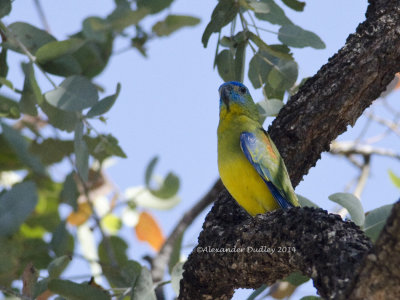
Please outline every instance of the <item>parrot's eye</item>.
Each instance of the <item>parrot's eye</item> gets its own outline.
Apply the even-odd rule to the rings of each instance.
[[[245,87],[241,87],[240,86],[239,91],[241,94],[245,94],[247,90],[246,89]]]

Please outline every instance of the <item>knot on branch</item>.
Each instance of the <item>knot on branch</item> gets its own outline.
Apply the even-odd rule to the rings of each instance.
[[[321,209],[296,207],[286,210],[277,210],[252,218],[224,191],[220,195],[214,206],[208,215],[203,225],[203,230],[199,237],[198,244],[190,255],[184,266],[184,271],[179,299],[230,299],[236,288],[257,288],[264,284],[269,285],[295,271],[299,271],[312,278],[320,295],[325,298],[337,299],[344,295],[345,289],[365,255],[372,246],[371,242],[353,222],[342,220],[339,215],[329,214]]]

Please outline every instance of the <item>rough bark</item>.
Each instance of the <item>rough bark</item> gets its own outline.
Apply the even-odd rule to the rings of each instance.
[[[292,272],[297,270],[312,278],[321,296],[331,299],[342,295],[355,270],[359,267],[365,254],[371,247],[370,241],[354,223],[343,221],[338,215],[330,214],[320,209],[308,208],[295,208],[287,210],[277,210],[267,214],[250,217],[227,193],[223,191],[203,224],[203,230],[199,237],[198,245],[189,257],[188,261],[185,265],[184,279],[181,283],[180,299],[230,299],[234,292],[235,288],[257,288],[264,284],[272,284],[279,278],[284,278]]]
[[[207,217],[199,238],[199,245],[219,248],[256,246],[260,245],[277,246],[294,245],[298,251],[289,254],[273,255],[255,253],[249,254],[238,253],[228,254],[200,252],[195,248],[184,267],[184,272],[179,299],[229,299],[236,287],[257,287],[263,283],[270,284],[297,269],[314,278],[314,284],[322,297],[336,299],[347,299],[344,295],[352,292],[348,286],[354,287],[354,294],[366,287],[361,281],[354,281],[350,284],[352,278],[370,278],[371,288],[384,297],[386,283],[383,279],[389,278],[397,266],[384,260],[399,251],[398,224],[399,213],[393,212],[392,221],[396,226],[387,226],[380,238],[383,244],[377,244],[362,267],[360,262],[370,246],[358,229],[349,223],[340,221],[337,217],[309,209],[291,209],[287,211],[276,211],[254,218],[248,218],[224,192]],[[323,151],[327,151],[332,140],[345,131],[348,125],[353,125],[362,113],[382,92],[400,69],[400,1],[382,0],[370,0],[365,21],[358,26],[356,32],[348,37],[345,46],[322,67],[319,72],[304,84],[296,95],[291,98],[270,127],[269,132],[284,159],[294,187],[301,179],[317,161]],[[379,278],[380,271],[390,275]],[[341,256],[335,261],[329,261],[334,256]],[[363,271],[357,276],[358,269]],[[352,234],[346,235],[348,229]],[[291,222],[292,218],[298,221]]]
[[[400,210],[400,202],[397,202],[394,207],[390,216],[377,242],[368,254],[364,263],[357,276],[355,276],[351,285],[348,299],[359,300],[400,299]]]

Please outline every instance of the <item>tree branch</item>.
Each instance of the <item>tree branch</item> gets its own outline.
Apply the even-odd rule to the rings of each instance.
[[[365,254],[371,247],[371,243],[361,230],[352,222],[342,220],[338,215],[330,214],[320,209],[308,208],[295,208],[287,210],[276,210],[267,214],[251,217],[240,207],[236,203],[227,192],[222,192],[208,215],[203,225],[203,230],[199,237],[199,243],[190,256],[185,266],[184,278],[181,282],[181,288],[179,299],[231,299],[235,288],[257,288],[264,284],[269,285],[295,271],[300,271],[314,280],[314,284],[323,298],[333,299],[342,296],[348,283],[361,263]]]
[[[271,284],[287,275],[292,271],[299,270],[312,277],[320,295],[326,298],[345,299],[346,288],[360,266],[363,255],[367,252],[371,245],[358,228],[349,222],[344,222],[337,216],[306,208],[296,208],[284,211],[279,210],[254,218],[249,218],[224,192],[207,217],[199,238],[199,246],[209,246],[219,248],[226,248],[254,246],[295,246],[296,253],[269,254],[263,253],[224,253],[197,252],[199,247],[195,248],[184,266],[184,271],[179,299],[227,299],[231,297],[235,288],[242,287],[256,288],[262,284]],[[317,161],[323,151],[328,151],[331,141],[346,130],[348,125],[353,125],[363,112],[382,92],[400,69],[400,2],[387,0],[370,0],[365,21],[358,26],[356,33],[349,36],[344,47],[323,66],[317,74],[308,80],[283,108],[268,130],[284,159],[294,186],[298,184],[301,179]],[[393,257],[396,244],[389,244],[386,248],[385,257]],[[389,269],[387,273],[397,265],[387,261],[386,265]],[[377,244],[375,255],[379,257],[381,249]]]

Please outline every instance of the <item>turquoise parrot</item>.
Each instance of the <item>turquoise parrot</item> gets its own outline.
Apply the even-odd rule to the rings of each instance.
[[[234,199],[252,216],[280,208],[286,208],[300,205],[293,188],[283,160],[271,138],[261,125],[258,109],[251,96],[248,89],[241,83],[232,81],[222,84],[219,89],[220,99],[220,119],[218,127],[218,166],[221,180]]]

